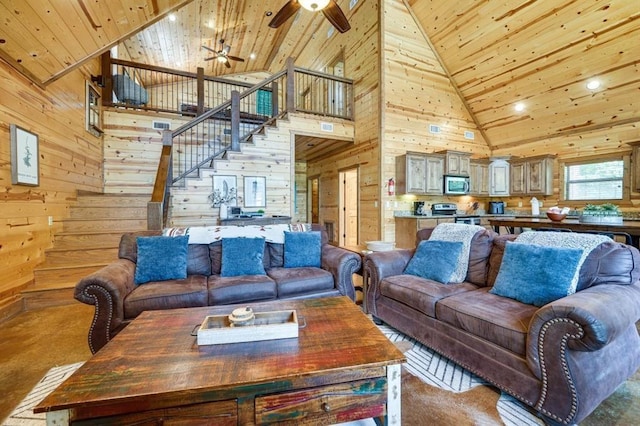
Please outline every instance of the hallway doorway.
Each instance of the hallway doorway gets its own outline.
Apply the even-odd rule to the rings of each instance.
[[[312,223],[320,223],[319,218],[319,178],[316,176],[308,179],[307,184],[308,203],[307,208],[307,222]]]
[[[354,247],[358,245],[359,237],[358,205],[359,195],[359,172],[357,167],[339,172],[340,193],[339,194],[339,227],[340,225],[339,245],[346,247]]]

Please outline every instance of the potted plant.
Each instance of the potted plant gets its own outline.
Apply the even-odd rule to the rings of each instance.
[[[622,224],[622,216],[617,205],[610,203],[605,203],[600,205],[587,204],[581,213],[579,222],[588,223]]]

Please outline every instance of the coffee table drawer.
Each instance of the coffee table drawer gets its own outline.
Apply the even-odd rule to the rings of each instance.
[[[255,398],[255,408],[256,424],[268,424],[276,422],[290,422],[295,425],[321,421],[322,424],[330,424],[386,415],[387,381],[386,377],[318,387],[285,393],[268,395]]]
[[[155,425],[160,424],[167,425],[196,426],[205,425],[226,426],[237,425],[238,421],[237,412],[237,400],[229,400],[215,402],[203,403],[169,408],[152,410],[120,415],[90,419],[86,420],[70,421],[71,425],[94,425],[98,423],[102,425]]]

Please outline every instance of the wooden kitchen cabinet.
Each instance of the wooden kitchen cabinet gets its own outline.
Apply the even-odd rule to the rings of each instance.
[[[489,195],[489,162],[480,160],[470,161],[469,171],[470,169],[469,177],[470,195]]]
[[[456,151],[444,151],[445,159],[445,174],[451,175],[470,176],[470,159],[471,155],[468,153]]]
[[[514,160],[511,163],[510,181],[511,187],[511,195],[553,195],[553,172],[554,156],[540,156]]]
[[[489,166],[489,177],[490,181],[489,194],[491,196],[510,196],[510,190],[509,186],[510,180],[510,164],[506,160],[498,159],[491,162]]]
[[[444,156],[436,154],[410,153],[396,157],[396,178],[397,192],[400,194],[443,194],[443,178]]]

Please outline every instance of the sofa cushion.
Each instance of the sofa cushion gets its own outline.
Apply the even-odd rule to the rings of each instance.
[[[574,248],[549,247],[512,242],[508,242],[505,251],[500,269],[494,286],[490,291],[494,294],[517,300],[524,303],[541,307],[552,301],[559,299],[575,292],[572,286],[573,279],[577,272],[580,260],[583,254],[583,250]]]
[[[467,275],[465,281],[481,286],[487,285],[490,261],[490,257],[492,254],[494,237],[495,238],[499,235],[489,229],[485,229],[475,233],[471,241],[469,255],[469,259]],[[429,239],[432,233],[434,228],[425,228],[417,231],[417,244],[422,240]]]
[[[188,236],[173,237],[151,236],[149,237],[137,237],[136,241],[137,247],[137,259],[134,282],[137,284],[141,284],[153,281],[183,279],[187,277],[187,266]]]
[[[316,231],[306,232],[288,232],[284,231],[284,265],[286,268],[303,267],[321,267],[321,237],[320,232]]]
[[[221,276],[226,277],[230,277],[244,275],[264,275],[265,271],[263,263],[263,258],[265,250],[265,238],[249,238],[241,237],[239,238],[222,238],[222,247]]]
[[[438,319],[450,325],[503,347],[520,355],[526,355],[526,345],[529,323],[538,308],[532,305],[524,304],[515,300],[495,295],[489,292],[489,288],[484,287],[474,291],[462,292],[440,300],[436,306],[436,315]]]
[[[379,287],[381,295],[406,305],[427,315],[435,318],[435,307],[437,302],[452,295],[477,289],[476,285],[467,282],[461,283],[455,283],[444,285],[438,282],[407,274],[391,276],[386,278],[381,281]]]
[[[493,247],[490,255],[489,262],[489,266],[487,274],[487,285],[492,287],[495,283],[495,280],[499,272],[507,241],[514,241],[518,235],[512,234],[507,234],[505,235],[500,235],[495,237],[493,241]]]
[[[404,270],[404,274],[413,275],[446,284],[450,282],[455,271],[463,248],[463,243],[459,242],[428,240],[420,242],[411,259]]]
[[[124,306],[124,315],[125,319],[134,318],[144,311],[207,306],[208,295],[207,294],[207,277],[199,275],[190,275],[186,279],[180,280],[175,280],[151,282],[135,287],[125,298],[123,302]]]
[[[577,291],[593,286],[604,283],[608,284],[627,285],[633,284],[640,279],[640,269],[636,267],[640,262],[640,253],[636,248],[621,243],[609,241],[601,244],[591,251],[585,260],[580,270],[580,275],[577,288]]]
[[[222,265],[222,241],[220,240],[209,244],[208,247],[211,269],[211,274],[221,275]],[[265,243],[265,250],[263,254],[263,266],[265,270],[271,267],[271,259],[269,246],[273,243]],[[283,246],[283,244],[275,244],[278,245]]]
[[[266,275],[247,275],[228,277],[224,277],[216,275],[211,275],[208,280],[208,303],[210,306],[240,303],[246,303],[255,301],[275,299],[277,296],[276,282]]]
[[[331,290],[335,287],[333,276],[330,272],[316,267],[307,267],[289,268],[283,267],[281,268],[272,268],[266,272],[277,283],[277,292],[279,298],[293,297],[299,295]]]

